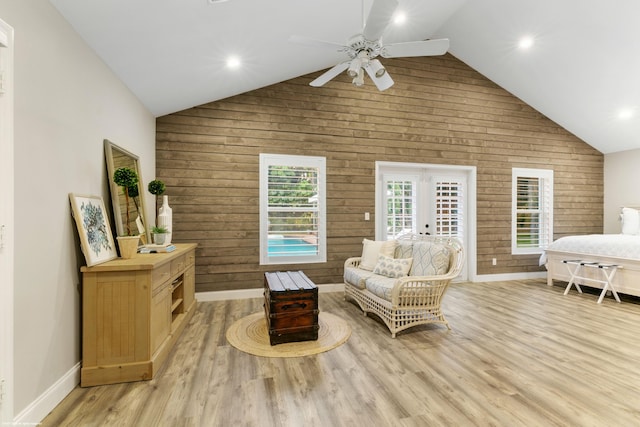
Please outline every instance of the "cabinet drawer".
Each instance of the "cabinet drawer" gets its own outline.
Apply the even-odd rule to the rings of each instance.
[[[159,287],[168,280],[170,279],[171,275],[171,264],[166,264],[157,268],[152,271],[152,291],[156,290]]]
[[[171,275],[173,276],[177,275],[181,273],[186,269],[187,263],[187,259],[186,255],[183,255],[171,261]]]
[[[195,251],[191,251],[185,255],[186,259],[186,268],[190,267],[195,265]]]

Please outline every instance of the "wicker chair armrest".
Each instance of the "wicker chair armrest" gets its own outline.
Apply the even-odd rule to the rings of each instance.
[[[451,280],[457,276],[457,274],[449,273],[444,275],[424,276],[407,276],[400,278],[396,281],[392,290],[391,301],[393,307],[410,306],[418,306],[439,304]]]
[[[344,264],[344,268],[351,267],[358,268],[360,264],[361,260],[361,257],[351,257],[346,260]]]

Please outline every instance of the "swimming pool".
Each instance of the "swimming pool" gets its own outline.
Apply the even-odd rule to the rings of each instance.
[[[318,249],[316,245],[309,243],[302,239],[296,238],[286,238],[269,238],[268,243],[268,256],[283,256],[295,254],[296,255],[317,255]]]

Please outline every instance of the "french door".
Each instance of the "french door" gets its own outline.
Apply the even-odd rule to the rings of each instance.
[[[466,251],[469,246],[469,173],[469,169],[450,166],[419,164],[399,164],[386,162],[377,164],[376,217],[376,239],[381,240],[393,239],[410,232],[417,234],[456,237],[462,242]],[[466,268],[463,273],[465,280],[467,276]]]

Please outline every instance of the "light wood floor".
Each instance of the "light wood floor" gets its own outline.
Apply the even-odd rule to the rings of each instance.
[[[341,347],[319,355],[288,359],[261,358],[245,354],[226,344],[225,329],[238,318],[263,309],[261,299],[199,303],[198,310],[160,374],[153,381],[75,389],[44,421],[43,426],[476,426],[640,426],[640,301],[627,298],[619,305],[608,296],[601,306],[596,304],[597,294],[563,295],[564,286],[547,287],[543,280],[452,284],[445,299],[444,310],[453,330],[433,325],[420,326],[401,333],[394,340],[382,323],[373,317],[365,317],[354,303],[344,301],[341,293],[320,293],[320,309],[343,317],[353,325],[352,337]]]

